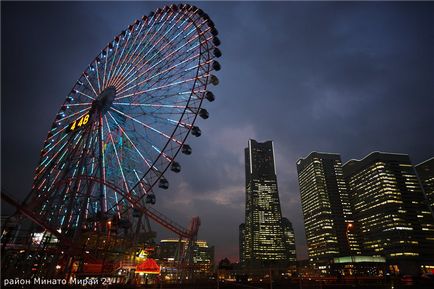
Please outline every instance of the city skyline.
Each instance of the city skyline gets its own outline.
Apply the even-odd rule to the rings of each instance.
[[[238,259],[238,226],[244,215],[244,163],[243,148],[250,137],[259,141],[271,139],[275,142],[277,172],[283,215],[288,217],[294,225],[299,259],[307,258],[295,161],[313,151],[340,152],[344,163],[351,158],[360,158],[376,150],[409,154],[414,165],[433,157],[434,140],[427,137],[434,130],[432,110],[434,106],[432,80],[434,76],[433,54],[434,48],[432,19],[434,3],[194,3],[209,13],[219,30],[222,47],[220,85],[213,90],[217,100],[207,106],[211,119],[197,122],[204,135],[192,141],[193,155],[179,159],[184,171],[172,177],[170,192],[157,192],[157,208],[187,226],[191,216],[199,215],[203,221],[198,236],[216,246],[216,261],[227,256],[233,261]],[[66,95],[79,75],[104,45],[136,18],[163,4],[157,2],[115,3],[2,3],[2,185],[22,200],[30,189],[35,166],[48,129]],[[168,233],[161,230],[158,238],[171,237]]]
[[[422,270],[431,270],[434,266],[432,261],[434,252],[434,216],[429,208],[427,190],[422,188],[423,179],[416,174],[417,166],[412,164],[408,155],[382,152],[372,152],[360,160],[352,159],[342,165],[340,154],[312,152],[309,156],[300,159],[297,163],[304,220],[308,244],[309,262],[317,270],[327,274],[332,273],[334,260],[341,258],[366,257],[384,257],[389,272],[405,274],[416,274]],[[432,179],[434,176],[427,165],[424,171],[424,179]]]

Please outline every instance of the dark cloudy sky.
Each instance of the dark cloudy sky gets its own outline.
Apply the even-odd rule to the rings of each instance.
[[[295,2],[195,2],[213,18],[220,33],[222,56],[222,69],[218,74],[222,84],[213,90],[217,98],[214,103],[206,103],[211,119],[198,121],[204,135],[189,140],[194,154],[178,158],[184,169],[180,175],[169,175],[172,189],[158,193],[157,209],[186,226],[192,216],[200,215],[202,222],[199,237],[216,246],[217,260],[225,256],[238,260],[238,225],[244,221],[244,167],[243,150],[249,138],[261,141],[272,139],[275,143],[278,178],[282,211],[295,225],[298,257],[307,257],[295,162],[315,150],[342,153],[343,162],[353,158],[361,158],[374,150],[408,153],[415,164],[434,156],[434,2],[415,3],[345,2],[341,3]],[[21,200],[30,189],[34,168],[51,122],[77,78],[96,55],[111,39],[135,19],[164,4],[156,2],[134,2],[128,3],[106,2],[8,3],[1,1],[1,123],[1,153],[2,185]],[[171,233],[158,229],[160,237],[169,237]]]

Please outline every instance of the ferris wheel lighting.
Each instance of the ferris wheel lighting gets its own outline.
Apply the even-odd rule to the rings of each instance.
[[[124,229],[111,232],[111,239],[121,235],[127,238],[133,234],[132,210],[155,202],[158,189],[169,189],[169,183],[165,174],[169,170],[178,174],[182,166],[175,160],[179,152],[189,156],[193,150],[186,142],[189,135],[201,136],[201,130],[195,124],[198,115],[204,119],[209,118],[209,112],[202,107],[204,98],[211,102],[215,100],[214,94],[208,90],[208,85],[219,85],[219,79],[211,71],[220,71],[221,65],[215,60],[223,55],[218,47],[221,43],[213,22],[203,10],[188,4],[172,4],[149,14],[134,22],[109,41],[98,53],[75,83],[72,90],[57,113],[46,138],[35,174],[30,201],[37,200],[35,208],[47,224],[55,228],[64,227],[68,233],[80,232],[84,227],[89,234],[106,234],[101,223]],[[80,252],[93,252],[95,248],[87,247]],[[75,122],[74,130],[68,129]],[[115,92],[109,92],[111,86]]]

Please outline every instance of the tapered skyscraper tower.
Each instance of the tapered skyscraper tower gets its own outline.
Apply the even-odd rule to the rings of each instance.
[[[289,248],[287,245],[294,242],[286,239],[289,234],[285,234],[285,228],[290,226],[282,220],[282,216],[279,198],[276,174],[273,142],[269,141],[263,143],[259,143],[254,140],[249,140],[248,146],[245,150],[246,195],[246,206],[245,223],[240,225],[240,261],[247,266],[263,266],[269,264],[278,264],[287,265],[290,259],[295,259],[295,256],[289,256],[289,254],[294,255],[294,249]]]

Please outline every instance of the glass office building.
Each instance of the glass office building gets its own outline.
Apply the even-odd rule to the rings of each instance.
[[[297,167],[302,206],[308,250],[309,260],[314,267],[325,273],[328,271],[330,261],[337,256],[343,256],[358,255],[361,253],[353,219],[351,207],[346,184],[343,176],[341,159],[339,154],[313,152],[308,156],[297,161]]]
[[[343,166],[344,175],[349,188],[350,199],[352,203],[353,213],[360,234],[362,250],[368,256],[385,256],[389,271],[397,273],[415,274],[434,265],[434,220],[427,204],[414,168],[408,155],[375,152],[370,154],[361,160],[351,160]]]
[[[246,267],[267,267],[271,265],[281,266],[288,266],[290,258],[294,258],[293,253],[295,250],[292,244],[295,244],[293,231],[290,233],[292,226],[288,220],[282,220],[282,216],[279,197],[276,174],[273,142],[271,141],[260,143],[254,140],[249,140],[248,146],[245,150],[246,195],[246,201],[245,222],[240,225],[240,260]]]

